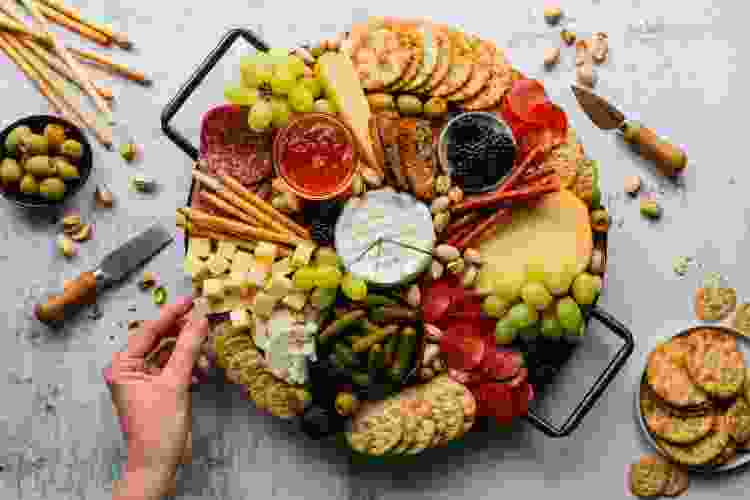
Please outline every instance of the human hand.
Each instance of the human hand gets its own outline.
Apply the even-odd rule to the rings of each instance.
[[[160,319],[147,322],[129,337],[126,350],[114,354],[111,366],[104,372],[128,447],[128,461],[125,474],[125,482],[129,498],[160,498],[172,485],[176,469],[184,454],[191,426],[191,396],[190,389],[193,368],[200,353],[201,346],[208,333],[208,320],[189,315],[193,300],[186,298],[163,308]],[[176,346],[163,370],[147,367],[145,357],[164,336],[178,336]]]

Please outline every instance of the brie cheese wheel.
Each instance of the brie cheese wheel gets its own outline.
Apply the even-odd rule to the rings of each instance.
[[[363,199],[352,198],[346,205],[336,224],[335,233],[336,250],[348,271],[372,284],[383,286],[393,286],[409,282],[425,271],[431,262],[436,237],[429,208],[409,194],[396,192],[388,188],[368,192]]]

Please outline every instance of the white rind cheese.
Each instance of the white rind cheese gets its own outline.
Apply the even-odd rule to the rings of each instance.
[[[368,192],[362,201],[352,199],[346,205],[337,223],[335,231],[336,250],[350,273],[375,285],[392,286],[412,281],[429,266],[436,238],[429,208],[408,193],[396,193],[391,188]]]

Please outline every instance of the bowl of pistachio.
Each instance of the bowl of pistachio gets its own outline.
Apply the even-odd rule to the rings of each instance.
[[[20,207],[32,209],[49,209],[58,207],[77,193],[87,181],[92,170],[93,158],[91,146],[80,128],[62,118],[48,115],[34,115],[16,121],[0,132],[0,192],[7,199]]]

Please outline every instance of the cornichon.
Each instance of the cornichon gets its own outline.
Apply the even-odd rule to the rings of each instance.
[[[396,321],[416,321],[418,317],[417,311],[406,307],[390,305],[392,306],[384,306],[376,308],[370,312],[370,318],[377,323]]]
[[[365,317],[366,313],[363,309],[359,309],[357,310],[351,311],[341,316],[325,328],[318,338],[319,342],[323,343],[341,333]]]
[[[385,366],[389,367],[393,365],[400,341],[400,334],[394,334],[388,338],[385,344],[384,351],[384,356]]]
[[[356,371],[352,371],[350,375],[352,380],[355,384],[359,386],[366,387],[371,384],[371,379],[368,373],[360,372]]]
[[[384,367],[384,350],[382,344],[374,344],[371,348],[369,352],[368,359],[368,370],[372,378],[374,378],[376,373],[380,372]]]
[[[368,308],[375,308],[385,306],[393,305],[397,305],[399,303],[394,299],[387,296],[375,294],[369,294],[365,299],[365,303]]]
[[[398,325],[389,325],[384,328],[379,328],[371,329],[367,336],[361,339],[354,344],[353,347],[354,352],[361,353],[369,350],[374,345],[382,342],[398,331]]]
[[[343,365],[349,367],[357,367],[358,365],[357,357],[350,347],[342,342],[337,342],[334,346],[334,353],[339,362]]]
[[[411,327],[407,327],[402,330],[396,358],[390,370],[391,378],[395,381],[401,381],[406,372],[411,365],[411,361],[416,350],[417,338],[417,333],[415,329]]]

